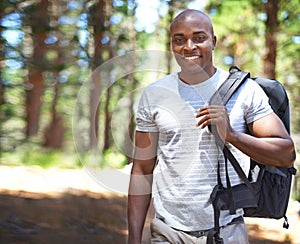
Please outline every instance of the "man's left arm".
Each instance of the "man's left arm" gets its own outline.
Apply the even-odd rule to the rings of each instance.
[[[231,130],[226,137],[226,141],[230,143],[246,154],[257,162],[261,162],[266,165],[288,167],[292,166],[295,160],[296,156],[295,149],[293,141],[278,116],[274,112],[257,120],[249,124],[248,127],[251,135]]]
[[[197,124],[202,128],[212,124],[216,125],[219,135],[222,140],[232,144],[241,151],[256,161],[271,166],[289,167],[293,165],[296,157],[295,149],[293,141],[278,116],[273,112],[247,125],[251,134],[248,134],[234,130],[231,126],[227,110],[225,106],[206,106],[198,110],[200,111],[195,117],[200,119]]]

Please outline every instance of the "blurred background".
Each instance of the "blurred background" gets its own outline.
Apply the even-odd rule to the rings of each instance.
[[[300,5],[298,0],[199,0],[195,1],[125,0],[30,0],[26,1],[12,0],[0,0],[0,160],[0,189],[2,193],[0,199],[0,243],[50,243],[64,240],[71,243],[125,243],[126,229],[126,195],[102,195],[103,191],[96,186],[92,189],[87,187],[74,192],[69,191],[79,185],[92,184],[83,174],[77,174],[84,170],[84,164],[76,149],[72,127],[76,121],[74,114],[79,91],[86,81],[90,79],[92,72],[116,57],[120,57],[137,50],[156,50],[165,51],[164,69],[166,74],[173,71],[169,52],[169,24],[176,14],[186,8],[193,8],[205,11],[212,19],[218,40],[214,55],[215,65],[227,70],[233,64],[251,72],[252,76],[261,76],[279,80],[285,87],[289,95],[291,112],[291,133],[298,146],[300,141]],[[91,79],[92,88],[86,93],[85,122],[82,151],[88,152],[96,149],[98,153],[96,167],[104,170],[108,168],[123,169],[131,162],[130,150],[134,129],[134,108],[139,94],[138,90],[164,74],[155,71],[151,77],[148,72],[134,72],[113,81],[111,85],[103,88],[100,79]],[[64,184],[59,196],[55,195],[48,204],[48,208],[42,207],[36,218],[29,214],[34,210],[26,208],[28,199],[37,204],[49,196],[44,194],[58,191],[51,188],[51,179],[57,182],[60,172],[76,172],[72,177],[79,180],[76,185],[71,178],[59,177]],[[59,222],[56,214],[52,222],[43,216],[55,203],[60,204],[62,217],[66,207],[71,213]],[[300,200],[300,178],[296,176],[293,185],[291,200],[296,202]],[[122,129],[115,131],[112,122],[113,115],[120,117],[120,122],[126,122]],[[87,201],[72,212],[66,203],[78,203],[80,194]],[[68,239],[67,234],[79,229],[86,235],[80,238]],[[112,213],[118,216],[111,215],[104,218],[103,208],[116,205]],[[34,173],[41,175],[40,180],[49,185],[45,188],[38,188],[39,181],[35,181]],[[61,229],[61,239],[50,239],[50,232]],[[282,243],[300,243],[291,241],[288,233],[284,235]],[[121,112],[116,108],[120,100],[124,100]],[[48,233],[47,240],[39,237],[38,233]],[[100,208],[92,210],[87,199]],[[36,186],[35,191],[24,186],[31,183]],[[105,232],[110,239],[99,240],[100,236],[104,238]],[[89,231],[98,236],[90,239]],[[31,203],[27,205],[39,209],[37,205]],[[122,237],[122,241],[113,238],[118,235]],[[82,209],[92,211],[86,215]],[[102,213],[95,218],[94,212]],[[295,164],[299,168],[299,158]],[[96,195],[90,192],[102,192]],[[10,187],[17,182],[18,186]]]

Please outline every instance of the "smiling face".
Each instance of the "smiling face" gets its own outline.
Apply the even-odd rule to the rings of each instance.
[[[215,71],[212,61],[212,53],[215,47],[216,42],[216,38],[214,35],[213,28],[210,20],[204,13],[197,11],[186,11],[180,15],[172,22],[170,31],[171,37],[171,47],[177,61],[181,68],[181,75],[194,75],[196,74],[203,75],[204,72],[208,77],[212,76]]]

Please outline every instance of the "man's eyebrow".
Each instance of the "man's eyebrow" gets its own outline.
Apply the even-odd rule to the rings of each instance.
[[[203,31],[196,31],[198,32],[193,32],[194,36],[196,34],[207,34],[207,32]]]
[[[173,35],[174,37],[179,36],[184,36],[184,34],[180,33],[176,33]]]
[[[192,33],[194,34],[192,35],[203,34],[208,34],[204,31],[197,31]],[[174,37],[179,36],[184,36],[184,34],[182,33],[176,33],[173,35]]]

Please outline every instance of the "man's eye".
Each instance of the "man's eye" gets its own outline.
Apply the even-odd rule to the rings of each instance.
[[[198,37],[194,37],[193,40],[195,43],[199,43],[203,42],[207,39],[206,36],[196,36]]]
[[[174,38],[174,43],[179,44],[181,44],[185,42],[185,39],[183,38],[176,38],[175,40]]]

